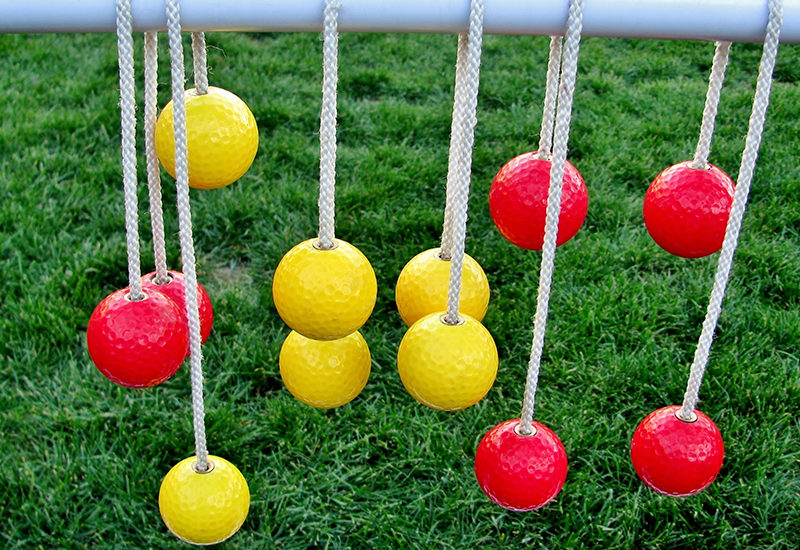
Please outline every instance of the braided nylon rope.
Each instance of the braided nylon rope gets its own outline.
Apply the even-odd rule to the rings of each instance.
[[[779,46],[779,40],[783,19],[783,0],[769,0],[769,17],[752,110],[733,201],[707,311],[691,368],[683,403],[676,416],[688,422],[695,418],[694,411],[698,400],[699,390],[706,367],[715,330],[721,311],[721,307],[730,273],[754,172],[764,127],[771,89],[773,72]]]
[[[143,299],[141,276],[138,221],[137,176],[137,165],[135,141],[136,137],[134,65],[131,0],[118,0],[116,4],[117,19],[116,17],[121,119],[121,145],[125,214],[126,241],[129,287],[129,299],[136,301]]]
[[[551,36],[544,103],[539,145],[537,158],[542,159],[548,159],[552,152],[552,146],[556,108],[556,104],[561,65],[562,49],[562,45],[563,39],[559,36]]]
[[[446,183],[446,197],[443,230],[439,257],[444,260],[452,259],[453,237],[453,215],[455,191],[458,185],[458,167],[460,163],[460,153],[463,141],[464,107],[465,102],[464,98],[468,51],[468,35],[463,33],[458,36],[458,42],[453,111],[451,127],[451,137],[448,158],[448,169]]]
[[[466,229],[472,158],[472,149],[474,142],[474,132],[477,121],[476,113],[477,109],[483,31],[484,0],[472,0],[469,17],[468,46],[463,93],[461,99],[464,103],[461,120],[461,136],[458,157],[458,173],[452,201],[452,244],[449,287],[447,309],[444,321],[449,324],[454,325],[459,323],[458,311],[459,307],[463,261],[465,250]]]
[[[709,83],[703,115],[699,140],[694,159],[690,165],[694,168],[704,170],[708,168],[707,163],[713,137],[715,123],[721,92],[729,57],[731,42],[721,41],[716,43],[716,47],[709,79]]]
[[[182,48],[179,0],[166,0],[167,29],[171,67],[171,83],[173,107],[173,121],[175,137],[175,166],[180,242],[185,289],[186,312],[188,321],[190,341],[190,372],[192,395],[193,422],[197,460],[194,470],[204,472],[209,470],[204,418],[202,355],[197,289],[197,282],[190,207],[185,101],[184,94],[184,61]]]
[[[337,0],[326,0],[324,5],[323,40],[323,90],[320,123],[320,183],[318,204],[319,210],[319,249],[330,249],[334,247],[336,153],[337,149],[336,127],[337,121],[338,50],[338,16],[341,3]]]
[[[571,0],[569,9],[565,37],[561,79],[558,98],[558,105],[555,125],[554,146],[549,185],[542,259],[540,272],[536,311],[534,321],[532,349],[529,363],[520,424],[517,431],[523,435],[531,435],[533,431],[532,422],[535,405],[535,400],[544,342],[555,256],[559,217],[561,206],[562,183],[567,152],[572,105],[576,79],[583,15],[583,0]]]
[[[207,50],[205,36],[203,32],[193,32],[191,35],[193,58],[194,80],[197,93],[201,95],[207,94],[209,85],[208,80],[207,57]]]
[[[144,121],[145,149],[150,208],[151,225],[156,273],[156,284],[162,284],[168,283],[167,263],[161,186],[159,162],[155,147],[155,130],[157,119],[157,32],[145,32],[144,37],[144,76],[145,80],[144,89]]]

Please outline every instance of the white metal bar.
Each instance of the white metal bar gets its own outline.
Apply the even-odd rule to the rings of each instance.
[[[586,0],[584,36],[742,41],[759,42],[763,40],[767,17],[767,0]],[[181,5],[183,26],[186,31],[321,31],[323,0],[183,0]],[[470,0],[343,0],[340,16],[340,31],[347,32],[456,33],[466,32]],[[115,0],[52,1],[48,0],[2,0],[0,4],[0,33],[81,32],[112,32],[115,28]],[[484,30],[488,34],[542,35],[563,34],[569,0],[492,0],[486,2]],[[162,30],[166,27],[163,0],[133,0],[134,30]],[[800,44],[800,0],[785,0],[782,42]]]

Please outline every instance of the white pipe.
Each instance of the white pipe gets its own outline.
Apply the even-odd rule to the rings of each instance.
[[[743,41],[762,42],[767,18],[767,0],[586,0],[584,19],[584,35],[591,36]],[[323,0],[182,0],[182,17],[185,30],[228,31],[321,31]],[[466,31],[470,0],[342,0],[340,27],[341,32],[457,33]],[[112,32],[115,27],[115,0],[81,0],[65,1],[39,0],[2,0],[0,4],[0,33],[79,32]],[[540,35],[563,34],[569,0],[487,0],[484,29],[487,34],[513,34]],[[165,29],[164,0],[133,0],[134,28],[138,31]],[[800,0],[785,0],[783,38],[784,43],[800,43]]]

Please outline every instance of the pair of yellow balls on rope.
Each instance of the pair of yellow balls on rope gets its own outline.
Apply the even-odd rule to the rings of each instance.
[[[199,545],[215,544],[224,541],[237,532],[247,517],[250,503],[250,492],[245,478],[235,466],[223,458],[208,456],[209,469],[203,472],[196,471],[197,459],[193,455],[176,464],[166,475],[159,490],[159,508],[163,521],[171,532],[184,541]],[[224,187],[241,178],[253,162],[258,146],[259,136],[254,116],[248,107],[238,96],[220,88],[210,87],[205,95],[193,89],[185,91],[187,145],[189,184],[193,188],[208,189]],[[175,177],[175,146],[173,120],[173,105],[171,101],[160,114],[156,125],[155,138],[156,151],[164,168]]]
[[[280,374],[285,385],[292,395],[302,402],[317,408],[333,408],[346,404],[360,394],[367,382],[371,369],[371,357],[367,343],[359,331],[371,314],[377,299],[377,282],[374,271],[366,257],[355,246],[335,238],[331,248],[323,248],[317,239],[309,239],[295,246],[283,257],[275,271],[272,290],[275,306],[284,322],[293,329],[282,345],[279,357]]]
[[[471,256],[465,254],[462,269],[458,324],[450,324],[446,320],[451,261],[441,257],[441,248],[425,250],[410,260],[402,270],[396,285],[396,301],[400,315],[409,327],[400,344],[397,359],[399,375],[407,391],[419,402],[436,410],[453,411],[472,406],[483,398],[493,385],[498,367],[498,353],[493,338],[481,322],[487,311],[490,295],[488,280],[482,268]]]

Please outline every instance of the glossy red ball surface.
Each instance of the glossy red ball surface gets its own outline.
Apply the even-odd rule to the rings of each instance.
[[[666,251],[678,256],[689,258],[707,256],[719,250],[722,245],[734,195],[735,184],[726,173],[712,165],[705,171],[690,166],[691,162],[687,161],[670,167],[659,174],[651,184],[645,196],[643,210],[646,227],[654,241]]]
[[[713,421],[700,411],[694,410],[698,420],[689,423],[676,417],[676,412],[680,410],[680,406],[669,406],[657,410],[651,413],[639,424],[634,433],[631,444],[631,459],[636,473],[644,483],[657,492],[672,496],[688,496],[698,493],[710,485],[719,473],[724,459],[724,447],[721,435]]]
[[[173,375],[185,359],[189,344],[188,329],[185,316],[172,299],[158,292],[147,290],[145,299],[138,301],[128,300],[129,289],[125,288],[109,295],[96,307],[90,318],[87,329],[87,341],[90,357],[100,371],[113,382],[128,387],[147,387],[159,384]]]
[[[513,158],[502,167],[493,180],[489,194],[489,205],[492,218],[500,233],[513,244],[531,250],[541,250],[543,246],[551,161],[537,158],[537,152],[528,152]],[[578,171],[570,162],[566,160],[563,180],[562,199],[557,238],[558,247],[573,237],[584,222],[588,209],[588,192],[582,177]]]
[[[557,435],[547,427],[534,421],[535,434],[528,436],[522,436],[516,433],[515,429],[520,423],[520,419],[512,419],[497,425],[484,436],[477,449],[475,460],[475,473],[481,488],[492,501],[504,508],[515,511],[530,511],[546,505],[559,493],[565,481],[568,468],[566,452]]]
[[[182,312],[185,312],[185,293],[186,289],[184,276],[181,272],[173,271],[168,271],[171,278],[169,282],[164,284],[155,284],[156,273],[152,272],[142,277],[143,289],[153,289],[171,298],[178,306]],[[213,324],[213,310],[210,298],[202,285],[198,282],[197,286],[198,296],[198,305],[200,321],[201,335],[201,340],[204,344],[209,337]]]

